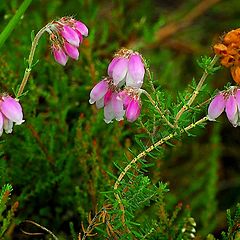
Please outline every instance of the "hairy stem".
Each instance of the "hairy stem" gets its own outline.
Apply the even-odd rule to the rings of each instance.
[[[134,158],[132,160],[124,169],[120,174],[114,185],[115,195],[116,198],[122,211],[122,221],[125,226],[125,212],[124,207],[122,203],[121,199],[118,193],[117,194],[117,190],[122,180],[126,174],[132,167],[132,166],[142,158],[144,157],[153,150],[157,147],[161,145],[179,134],[179,132],[174,132],[156,142],[156,143],[153,144],[144,151],[139,154]],[[201,124],[207,121],[209,119],[206,116],[194,123],[192,123],[180,131],[180,133],[184,133],[200,124]]]
[[[49,24],[48,24],[42,28],[36,35],[33,40],[29,56],[27,62],[28,62],[28,66],[25,70],[23,78],[21,84],[17,93],[16,98],[18,98],[23,92],[30,75],[32,68],[33,65],[32,65],[35,52],[37,46],[40,38],[46,30],[48,28]]]
[[[149,93],[143,89],[141,89],[141,93],[142,93],[147,96],[151,103],[156,109],[159,113],[160,115],[167,124],[169,126],[172,128],[174,128],[174,125],[169,122],[169,121],[165,116],[161,110],[158,106],[156,102],[154,101]]]
[[[179,120],[182,115],[191,105],[194,101],[202,87],[205,81],[209,75],[209,72],[206,70],[205,70],[197,86],[192,95],[188,101],[179,111],[176,116],[175,121],[175,127],[177,127],[178,120]],[[211,70],[214,66],[218,60],[219,58],[216,54],[209,65],[208,69]]]

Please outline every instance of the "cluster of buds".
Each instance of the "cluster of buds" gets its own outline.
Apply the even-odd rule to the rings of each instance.
[[[17,125],[19,125],[23,123],[24,122],[22,108],[19,102],[15,99],[11,97],[6,94],[3,94],[0,99],[0,136],[2,135],[3,131],[3,129],[6,133],[10,133],[12,132],[13,124],[14,123]]]
[[[106,123],[110,123],[114,118],[118,121],[123,120],[124,114],[129,122],[132,122],[136,120],[140,114],[141,108],[141,103],[140,96],[145,72],[145,68],[142,57],[138,52],[134,52],[130,50],[123,48],[115,54],[113,59],[108,67],[108,76],[101,81],[94,87],[90,93],[90,104],[96,103],[97,108],[101,108],[104,107],[104,119]]]
[[[227,117],[234,127],[240,126],[240,88],[235,86],[231,86],[228,90],[222,91],[217,94],[213,99],[209,106],[208,111],[208,119],[211,121],[215,121],[215,119],[221,115],[224,110],[225,110]]]
[[[227,33],[223,38],[223,39],[222,43],[215,44],[213,48],[215,53],[220,56],[222,65],[228,68],[230,68],[232,76],[234,80],[237,84],[240,84],[240,28],[238,28]]]
[[[52,51],[55,59],[59,64],[64,65],[68,62],[68,57],[77,60],[79,56],[78,46],[79,47],[83,40],[83,36],[88,36],[88,29],[85,24],[70,17],[63,17],[57,21],[54,21],[47,25],[46,31],[48,32],[50,36],[50,40],[52,44]]]

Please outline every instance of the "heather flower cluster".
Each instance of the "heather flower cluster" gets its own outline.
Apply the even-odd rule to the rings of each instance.
[[[79,46],[82,42],[83,41],[83,37],[87,37],[88,35],[88,29],[85,24],[70,17],[63,17],[57,21],[54,21],[47,26],[46,30],[50,35],[50,40],[52,44],[52,51],[55,59],[58,63],[62,65],[66,65],[68,58],[69,57],[75,60],[78,60],[79,54],[78,48]]]
[[[221,58],[221,64],[226,67],[230,68],[231,74],[233,78],[236,83],[240,84],[240,28],[238,28],[227,33],[224,37],[222,43],[215,44],[213,48],[214,48],[215,53]]]
[[[141,87],[143,83],[145,71],[145,67],[143,61],[142,56],[137,52],[123,48],[115,54],[113,59],[108,67],[108,76],[101,81],[94,87],[90,93],[90,104],[96,103],[97,108],[101,108],[104,107],[104,119],[106,123],[110,123],[114,118],[118,121],[123,120],[124,116],[126,116],[126,118],[129,122],[133,122],[139,117],[141,109],[141,101],[140,97],[141,91]]]
[[[11,133],[13,128],[13,123],[15,123],[17,125],[19,125],[23,123],[24,122],[22,108],[19,102],[15,99],[5,94],[3,94],[0,99],[0,136],[2,135],[3,131],[3,130],[7,133]]]
[[[219,92],[214,98],[210,104],[208,110],[208,119],[211,121],[215,121],[215,119],[221,115],[224,110],[225,110],[228,119],[234,127],[240,126],[240,88],[235,86],[231,86],[228,90]]]

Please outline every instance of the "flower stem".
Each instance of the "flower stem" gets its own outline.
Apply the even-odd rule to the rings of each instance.
[[[142,93],[147,96],[151,103],[156,109],[159,113],[160,115],[164,120],[167,124],[169,126],[172,128],[174,128],[174,125],[169,122],[169,121],[165,116],[161,110],[158,106],[156,102],[153,100],[151,96],[146,90],[142,89],[141,88],[141,93]]]
[[[120,174],[114,185],[114,189],[115,191],[114,195],[118,202],[121,210],[122,212],[122,221],[125,226],[125,213],[124,206],[120,197],[118,193],[117,194],[117,190],[122,180],[126,174],[132,167],[132,166],[142,158],[144,157],[153,150],[157,147],[161,145],[179,134],[179,132],[175,131],[177,132],[172,133],[153,144],[144,151],[139,154],[134,158],[132,160],[123,170]],[[207,121],[209,119],[206,116],[194,123],[192,123],[183,129],[180,130],[180,133],[184,133],[200,124],[201,124]]]
[[[45,231],[52,236],[54,240],[58,240],[58,238],[49,230],[43,226],[42,226],[39,224],[33,221],[29,220],[25,220],[24,222],[32,224],[36,226]],[[23,230],[21,230],[24,234],[31,235],[39,235],[39,233],[30,233]]]
[[[32,44],[29,56],[27,62],[28,62],[28,66],[25,70],[23,78],[21,84],[17,93],[16,98],[19,98],[23,92],[30,75],[32,69],[32,65],[35,52],[36,48],[38,44],[38,42],[40,38],[46,30],[48,28],[49,24],[48,24],[45,26],[37,33],[32,42]]]
[[[20,6],[16,12],[16,13],[11,19],[7,25],[1,33],[0,36],[0,48],[1,48],[11,33],[14,29],[29,6],[31,4],[32,0],[24,0],[22,4]]]
[[[197,86],[192,95],[188,101],[179,111],[176,116],[175,121],[175,127],[177,127],[178,120],[179,120],[182,115],[191,105],[197,96],[209,74],[210,73],[206,70],[205,70]],[[209,69],[212,69],[218,60],[219,58],[216,54],[209,65]]]

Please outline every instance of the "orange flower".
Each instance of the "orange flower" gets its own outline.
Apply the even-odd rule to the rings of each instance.
[[[238,66],[234,66],[230,68],[231,72],[231,74],[235,82],[239,85],[240,85],[240,67]]]
[[[226,67],[230,67],[231,74],[233,78],[234,81],[238,84],[240,84],[240,28],[238,28],[227,33],[224,37],[222,43],[218,43],[214,45],[213,49],[214,49],[215,54],[219,55],[221,60],[221,64]]]

